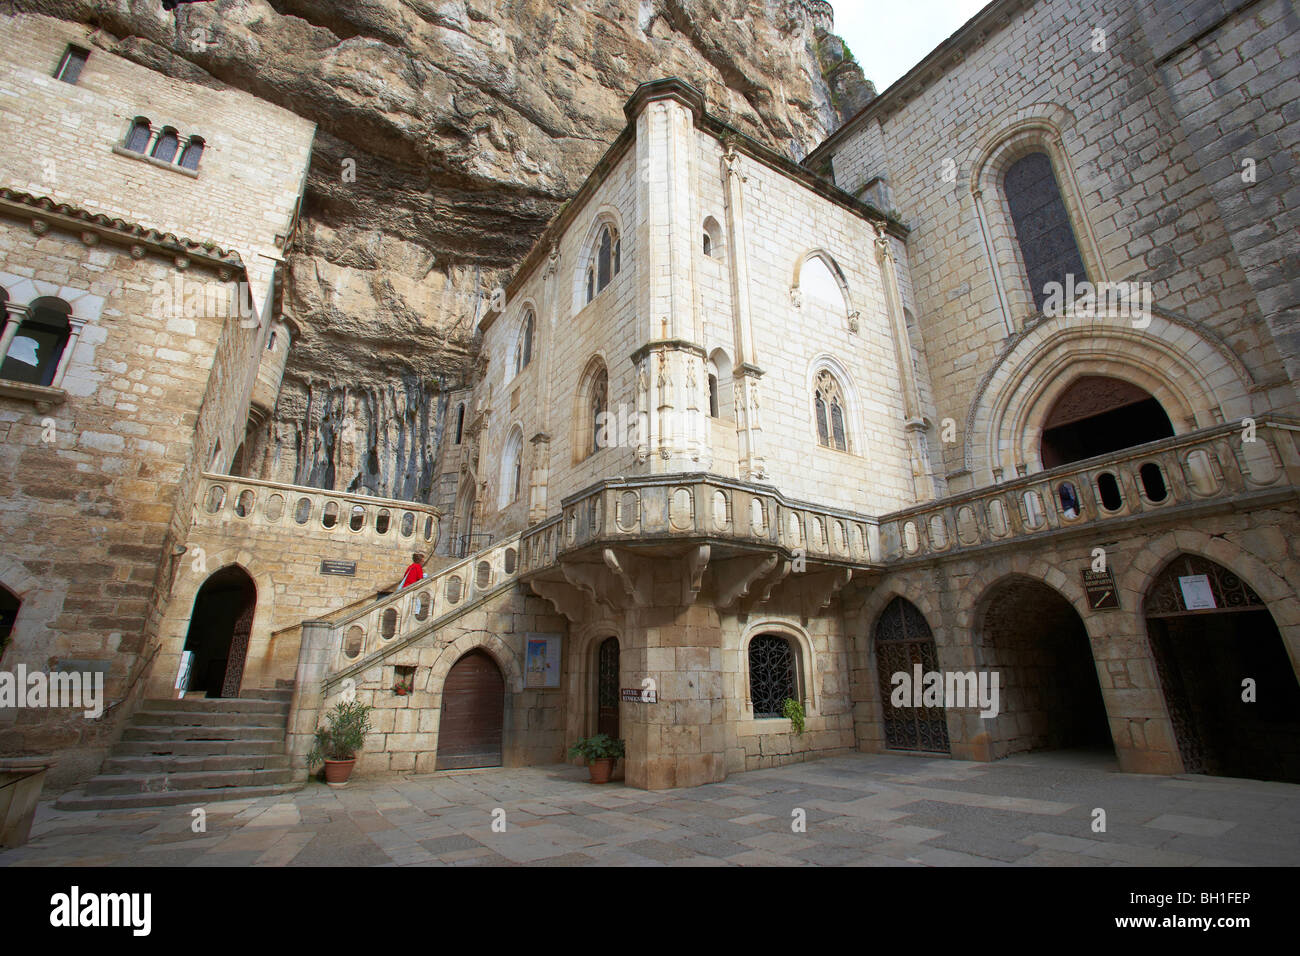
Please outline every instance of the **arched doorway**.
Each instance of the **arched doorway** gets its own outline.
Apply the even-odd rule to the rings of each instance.
[[[184,648],[191,656],[188,661],[188,680],[183,689],[192,694],[205,693],[209,698],[238,696],[249,642],[257,595],[255,583],[242,568],[232,565],[217,571],[204,582],[196,597]]]
[[[443,687],[436,770],[501,766],[503,761],[503,741],[505,685],[501,671],[491,656],[477,649],[461,657],[453,666],[447,676]]]
[[[1084,623],[1069,601],[1044,583],[1017,576],[998,585],[984,603],[980,621],[980,651],[985,667],[999,674],[1000,692],[999,715],[991,720],[994,730],[992,745],[994,759],[1020,752],[1054,749],[1098,749],[1113,754],[1113,744],[1090,642]]]
[[[1258,595],[1234,573],[1207,559],[1185,554],[1178,556],[1154,581],[1143,602],[1149,637],[1185,771],[1208,774],[1300,783],[1300,686],[1275,621]],[[1253,694],[1242,684],[1253,680]]]
[[[21,604],[21,600],[12,592],[0,584],[0,661],[5,656]]]
[[[1166,438],[1175,434],[1170,419],[1158,401],[1142,388],[1120,379],[1101,376],[1082,376],[1071,384],[1056,400],[1043,425],[1041,456],[1044,468],[1050,468]]]
[[[597,659],[597,723],[596,732],[618,739],[620,728],[619,712],[620,700],[620,647],[617,637],[609,637],[599,644]]]
[[[874,639],[886,745],[888,749],[940,753],[951,753],[945,707],[895,706],[893,698],[895,688],[894,675],[902,672],[912,681],[918,664],[923,674],[940,670],[933,634],[922,613],[911,602],[896,596],[886,606],[875,626]]]

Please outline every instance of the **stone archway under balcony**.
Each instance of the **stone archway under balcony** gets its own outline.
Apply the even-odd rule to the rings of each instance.
[[[1251,416],[1255,382],[1247,368],[1225,342],[1202,328],[1164,313],[1155,313],[1146,328],[1137,328],[1127,319],[1102,319],[1076,314],[1047,319],[1019,334],[981,380],[967,415],[963,464],[971,486],[979,487],[1044,470],[1043,439],[1057,405],[1070,388],[1084,378],[1113,380],[1144,392],[1160,405],[1176,435]]]

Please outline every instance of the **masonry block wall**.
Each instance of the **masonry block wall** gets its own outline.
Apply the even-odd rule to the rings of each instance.
[[[37,239],[26,224],[0,222],[0,254],[3,258],[6,290],[23,301],[27,282],[35,293],[57,294],[62,289],[90,290],[74,303],[74,315],[87,319],[64,382],[65,399],[44,410],[30,400],[0,396],[0,472],[3,476],[4,541],[0,545],[0,580],[23,600],[11,642],[4,655],[4,667],[105,669],[107,697],[119,701],[144,649],[149,622],[161,604],[155,586],[166,563],[166,542],[177,540],[177,511],[190,473],[196,424],[227,319],[200,317],[185,320],[184,330],[169,327],[171,319],[153,314],[151,290],[156,282],[171,281],[175,265],[152,254],[136,259],[127,248],[105,244],[87,247],[80,238],[54,229]],[[79,745],[103,746],[110,721],[83,725],[69,741],[66,731],[48,740],[39,729],[40,711],[6,710],[0,746],[29,750],[56,745],[66,755],[58,774],[76,772]],[[215,271],[194,266],[192,271],[216,282]]]
[[[883,96],[826,147],[839,186],[853,193],[883,175],[908,226],[912,308],[924,338],[938,415],[964,426],[983,379],[1015,334],[1037,321],[1018,258],[1000,263],[1002,292],[1010,301],[1012,330],[1008,329],[973,190],[982,186],[989,230],[1009,239],[1009,215],[994,176],[974,184],[972,176],[1001,140],[1029,127],[1045,130],[1043,143],[1077,183],[1080,203],[1073,205],[1068,180],[1063,188],[1085,261],[1103,280],[1152,282],[1155,305],[1240,357],[1249,370],[1251,401],[1256,413],[1297,411],[1296,395],[1265,314],[1279,314],[1285,294],[1265,308],[1253,289],[1231,236],[1237,220],[1225,221],[1209,183],[1227,175],[1223,162],[1206,174],[1180,115],[1177,99],[1161,76],[1177,66],[1156,67],[1137,6],[1113,0],[1081,0],[1010,5],[974,22],[959,54],[933,64],[919,79]],[[988,478],[970,475],[963,435],[944,448],[944,465],[957,491]],[[1286,89],[1262,71],[1251,110],[1279,110]],[[1099,328],[1099,348],[1115,360],[1114,369],[1130,366],[1120,334],[1133,338],[1132,331]],[[1290,41],[1271,11],[1286,4],[1264,4],[1242,15],[1268,23],[1282,49]],[[1256,229],[1260,255],[1281,263],[1277,250],[1283,228]],[[1222,149],[1244,154],[1254,114],[1237,112],[1245,127]],[[1286,118],[1273,111],[1258,135],[1285,137]],[[1257,197],[1286,184],[1275,178]],[[1280,163],[1286,150],[1266,151]]]

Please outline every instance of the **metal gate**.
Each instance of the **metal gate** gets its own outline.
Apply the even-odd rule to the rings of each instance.
[[[597,733],[606,734],[615,739],[619,738],[619,666],[619,642],[614,636],[603,641],[598,651]]]
[[[932,633],[923,615],[914,605],[900,597],[895,597],[884,610],[876,625],[874,637],[886,742],[886,747],[893,749],[950,754],[950,745],[944,707],[894,707],[890,697],[894,689],[892,678],[895,673],[906,673],[911,678],[918,663],[923,672],[939,671],[938,658]]]

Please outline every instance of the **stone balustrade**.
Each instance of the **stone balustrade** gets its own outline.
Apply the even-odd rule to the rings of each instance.
[[[612,547],[640,542],[733,543],[738,547],[781,548],[820,565],[878,569],[946,554],[992,547],[1019,539],[1204,506],[1213,507],[1294,495],[1300,480],[1299,426],[1282,421],[1257,422],[1252,441],[1244,441],[1241,424],[1217,426],[1028,476],[876,518],[791,501],[769,487],[703,474],[606,479],[562,501],[561,513],[441,570],[427,580],[320,624],[331,627],[332,665],[326,688],[367,667],[497,591],[560,562],[566,554],[595,546]]]
[[[260,529],[272,529],[339,542],[345,541],[372,547],[387,547],[397,551],[432,551],[438,535],[440,511],[432,506],[411,502],[334,492],[247,478],[205,473],[200,481],[194,509],[196,527],[238,528],[243,524],[251,534]]]
[[[1055,532],[1129,520],[1229,499],[1239,504],[1253,494],[1292,493],[1300,479],[1300,460],[1296,445],[1297,427],[1283,421],[1257,421],[1252,441],[1243,441],[1247,431],[1238,423],[1211,427],[1135,448],[1071,464],[887,515],[880,519],[881,557],[889,564],[976,549]]]
[[[422,581],[329,620],[333,653],[327,685],[331,686],[339,680],[370,665],[374,660],[400,647],[489,595],[514,583],[522,571],[519,560],[520,536],[514,535],[456,563],[446,566]]]
[[[790,500],[769,487],[703,474],[684,474],[649,478],[606,480],[564,500],[558,526],[541,525],[525,534],[526,564],[533,570],[535,549],[544,559],[594,544],[616,545],[646,538],[689,541],[719,540],[757,547],[781,547],[793,552],[800,549],[811,562],[862,567],[878,563],[880,554],[876,519]]]

